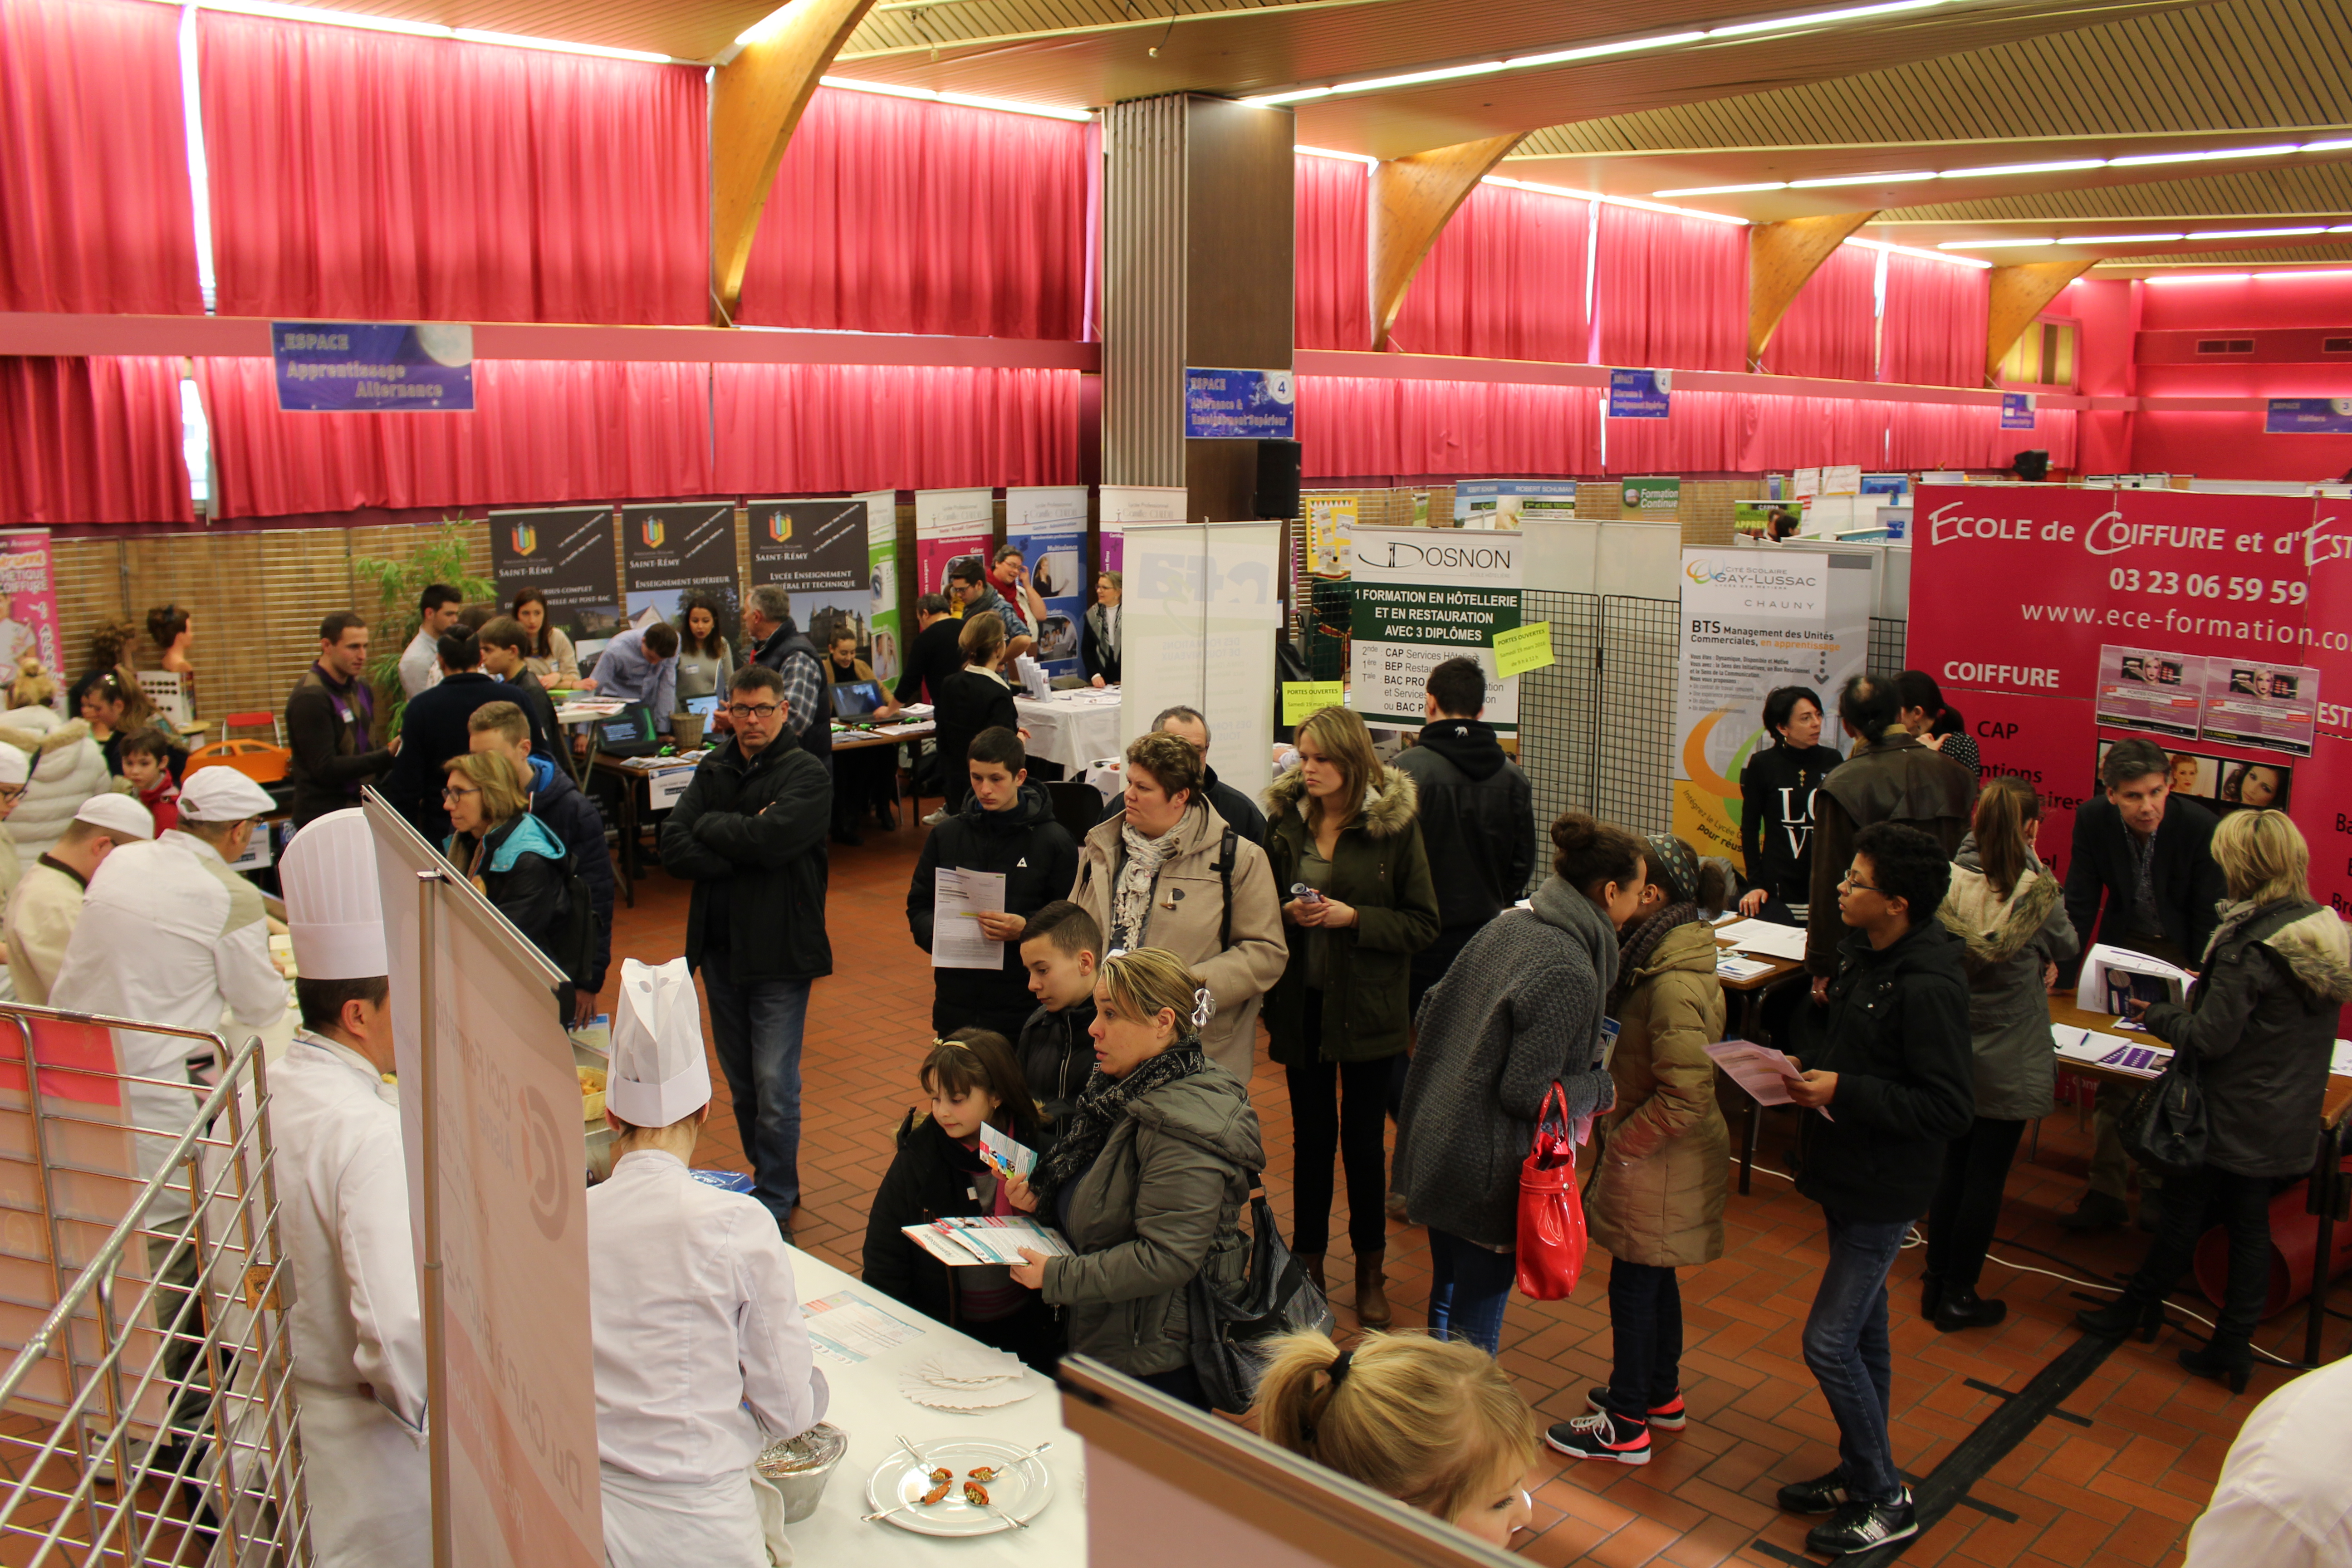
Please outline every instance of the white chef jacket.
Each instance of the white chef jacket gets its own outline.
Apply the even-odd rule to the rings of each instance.
[[[787,1251],[771,1213],[753,1198],[696,1182],[683,1163],[667,1152],[638,1149],[616,1161],[610,1179],[587,1191],[591,1310],[600,1458],[605,1465],[649,1480],[701,1483],[744,1473],[765,1442],[803,1432],[820,1419],[828,1398],[797,1299]]]
[[[394,1091],[362,1055],[305,1029],[268,1073],[280,1250],[290,1279],[290,1331],[296,1409],[304,1451],[313,1546],[322,1568],[421,1568],[430,1562],[430,1482],[424,1431],[427,1380],[420,1298],[412,1244],[400,1118]],[[244,1254],[226,1258],[214,1284],[236,1311]],[[226,1213],[215,1226],[225,1237],[237,1236]],[[207,1149],[207,1181],[224,1155]],[[249,1127],[252,1092],[244,1090]]]
[[[397,673],[405,696],[411,698],[440,683],[443,674],[438,659],[438,641],[421,628],[404,649],[397,663]]]
[[[45,855],[21,879],[6,900],[5,949],[17,999],[46,1006],[72,930],[82,909],[86,884],[77,873]]]
[[[2346,1481],[2346,1456],[2352,1453],[2352,1358],[2340,1360],[2294,1379],[2263,1402],[2246,1422],[2228,1454],[2207,1510],[2190,1530],[2184,1568],[2352,1568],[2352,1486]]]
[[[280,1019],[289,1005],[288,984],[271,962],[260,891],[203,840],[174,829],[152,841],[121,845],[98,868],[50,992],[50,1005],[62,1009],[106,1014],[201,1031],[218,1029],[225,1008],[242,1027],[257,1031]],[[140,1173],[152,1176],[201,1102],[201,1095],[160,1085],[132,1084],[126,1096],[132,1121],[143,1131],[137,1140]],[[187,1063],[211,1054],[199,1041],[118,1028],[112,1032],[119,1065],[126,1074],[176,1080],[189,1077]],[[185,1218],[189,1206],[184,1180],[161,1194],[151,1216],[158,1221]]]

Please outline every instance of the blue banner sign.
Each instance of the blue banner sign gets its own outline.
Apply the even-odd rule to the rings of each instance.
[[[2022,393],[2007,393],[2002,395],[2000,429],[2030,430],[2036,426],[2032,395]]]
[[[1643,369],[1611,369],[1607,416],[1612,418],[1670,418],[1670,373]]]
[[[2314,434],[2333,435],[2352,434],[2352,398],[2271,398],[2266,405],[2265,434]]]
[[[279,409],[288,412],[448,412],[474,410],[472,327],[465,324],[404,324],[272,321],[271,331]]]
[[[1187,367],[1186,375],[1186,438],[1296,439],[1296,392],[1293,373],[1286,371]]]

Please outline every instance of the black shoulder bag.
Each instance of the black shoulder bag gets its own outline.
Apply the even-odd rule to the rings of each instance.
[[[1256,1173],[1250,1173],[1252,1230],[1246,1275],[1231,1291],[1212,1284],[1202,1271],[1187,1285],[1191,1361],[1206,1397],[1214,1408],[1237,1414],[1251,1407],[1263,1370],[1263,1342],[1284,1334],[1310,1330],[1332,1333],[1337,1321],[1324,1296],[1284,1242]]]

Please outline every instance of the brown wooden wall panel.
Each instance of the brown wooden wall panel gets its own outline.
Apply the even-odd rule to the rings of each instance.
[[[1295,165],[1292,115],[1287,110],[1256,108],[1221,99],[1192,97],[1186,100],[1185,184],[1186,309],[1184,365],[1287,370],[1293,363],[1295,294],[1293,282]]]

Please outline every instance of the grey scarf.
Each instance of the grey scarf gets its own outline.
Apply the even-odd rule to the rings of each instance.
[[[1619,935],[1599,906],[1554,873],[1539,886],[1530,901],[1533,911],[1546,921],[1568,932],[1581,944],[1589,954],[1596,979],[1596,994],[1605,998],[1614,988],[1620,963]],[[1600,1016],[1597,1008],[1587,1065],[1597,1063],[1600,1058]]]
[[[1122,821],[1121,837],[1125,855],[1112,889],[1110,947],[1120,951],[1140,945],[1147,924],[1159,870],[1176,847],[1183,822],[1181,818],[1177,826],[1157,838],[1145,837],[1134,826]]]

